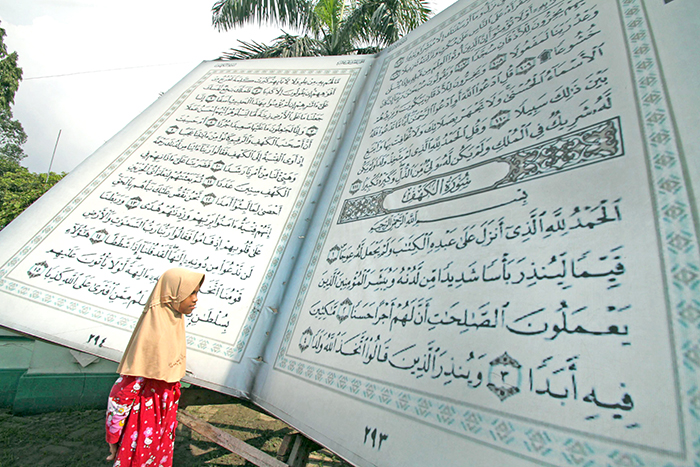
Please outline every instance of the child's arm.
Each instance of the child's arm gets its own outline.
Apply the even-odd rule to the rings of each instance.
[[[106,418],[106,440],[110,445],[110,452],[113,446],[119,443],[122,431],[130,412],[136,398],[143,388],[143,378],[131,376],[120,376],[115,383],[110,392],[108,403]]]

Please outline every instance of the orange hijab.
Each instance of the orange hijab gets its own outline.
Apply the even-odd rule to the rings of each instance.
[[[168,270],[159,278],[139,319],[117,370],[122,375],[138,376],[170,382],[177,382],[185,375],[186,365],[186,346],[184,317],[178,310],[181,302],[193,293],[197,287],[201,285],[205,276],[180,267]]]

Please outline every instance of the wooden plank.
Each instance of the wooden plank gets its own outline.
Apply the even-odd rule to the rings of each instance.
[[[289,433],[285,435],[281,444],[277,452],[277,458],[281,460],[286,462],[290,455],[290,452],[292,448],[295,437],[294,435],[298,432],[292,432],[294,433]]]
[[[177,417],[178,421],[215,443],[240,456],[257,466],[262,467],[289,467],[288,465],[250,445],[228,433],[190,414],[185,410],[179,410]]]
[[[303,467],[306,463],[308,456],[304,459],[303,441],[304,437],[298,434],[293,438],[295,438],[287,464],[291,467]]]
[[[295,440],[289,457],[286,461],[290,467],[303,467],[307,465],[310,453],[321,448],[317,443],[307,438],[301,433],[294,434]]]

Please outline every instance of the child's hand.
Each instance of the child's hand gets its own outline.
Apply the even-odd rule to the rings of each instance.
[[[112,461],[115,459],[117,451],[118,445],[116,444],[108,444],[110,452],[110,455],[105,459],[108,461]]]

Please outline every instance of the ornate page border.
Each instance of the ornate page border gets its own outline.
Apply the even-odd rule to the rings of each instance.
[[[153,123],[124,151],[120,154],[52,218],[16,253],[0,269],[0,290],[63,312],[105,325],[129,331],[133,329],[138,319],[126,314],[78,301],[5,277],[96,190],[102,182],[115,172],[127,159],[145,143],[208,78],[215,74],[276,74],[295,75],[344,74],[349,76],[317,151],[313,158],[307,174],[281,235],[265,274],[234,344],[194,335],[188,332],[187,344],[190,349],[236,362],[240,362],[248,344],[269,289],[300,213],[308,196],[324,155],[328,148],[343,111],[360,72],[360,68],[334,69],[259,69],[215,68],[208,71],[192,85],[179,95],[172,105]]]
[[[697,377],[700,365],[700,299],[698,292],[700,281],[700,256],[692,206],[668,102],[642,2],[638,0],[618,0],[623,31],[627,39],[645,138],[645,145],[658,232],[664,262],[670,327],[674,335],[670,336],[677,358],[682,355],[682,366],[677,365],[678,394],[689,404],[677,408],[681,425],[683,452],[662,451],[639,445],[630,445],[577,433],[568,434],[562,428],[521,422],[510,416],[476,410],[466,404],[450,402],[414,391],[383,383],[361,375],[346,373],[307,362],[286,355],[301,308],[322,249],[340,202],[340,189],[336,192],[321,231],[273,368],[310,383],[414,419],[450,433],[466,437],[475,442],[542,465],[607,465],[668,467],[678,465],[696,465],[700,458],[700,388]],[[338,186],[344,186],[347,182],[351,159],[346,166]],[[447,22],[453,23],[473,8],[476,2]],[[350,154],[357,153],[357,140]],[[387,59],[379,76],[384,75]],[[376,90],[369,102],[376,99]],[[358,134],[363,134],[364,124]]]

